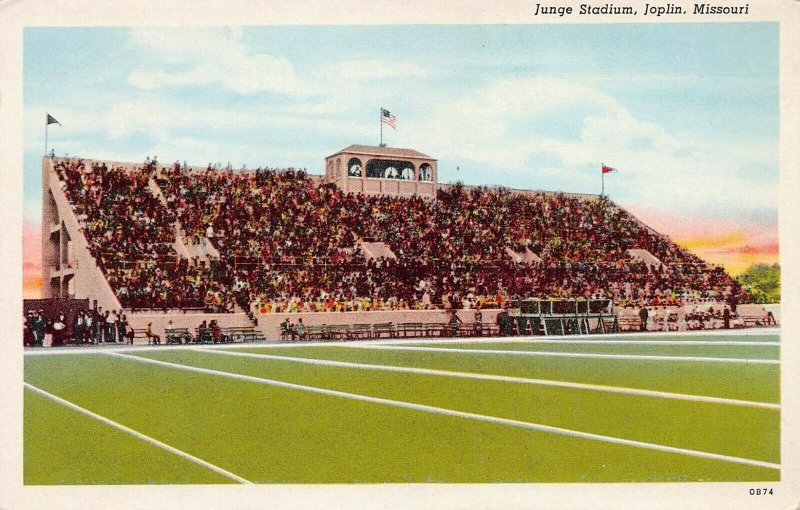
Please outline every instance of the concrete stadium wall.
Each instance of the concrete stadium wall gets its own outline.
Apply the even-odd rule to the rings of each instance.
[[[84,299],[90,299],[90,307],[94,307],[94,301],[105,310],[121,310],[120,303],[88,249],[87,241],[72,208],[61,187],[61,182],[56,172],[51,158],[45,157],[43,161],[44,180],[47,185],[44,189],[45,200],[49,192],[55,203],[55,211],[44,209],[42,228],[46,233],[57,224],[61,225],[61,236],[65,231],[71,244],[71,268],[63,249],[60,262],[51,257],[43,261],[43,289],[51,289],[51,279],[60,278],[65,282],[61,285],[66,286],[66,280],[71,279],[72,292],[68,293],[62,288],[60,296],[50,295],[46,292],[44,297],[54,297]],[[43,245],[43,252],[46,252],[50,242],[49,237]],[[60,265],[60,269],[53,266],[56,262]]]
[[[279,313],[257,314],[258,327],[268,339],[280,339],[280,324],[287,318],[295,325],[301,317],[305,326],[333,325],[374,324],[391,322],[396,324],[401,323],[448,323],[451,312],[443,310],[405,310],[401,311],[371,311],[349,312],[331,312]],[[482,313],[482,323],[495,323],[498,313],[502,311],[498,309],[484,309]],[[474,322],[475,310],[460,310],[456,313],[463,322]]]

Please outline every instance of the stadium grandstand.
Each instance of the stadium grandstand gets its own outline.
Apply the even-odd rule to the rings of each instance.
[[[494,335],[505,311],[526,297],[609,301],[622,329],[659,330],[741,326],[761,323],[767,312],[759,306],[747,305],[750,296],[720,267],[712,266],[648,227],[606,196],[532,191],[438,183],[436,160],[415,150],[352,145],[326,158],[324,176],[297,169],[258,168],[254,170],[163,164],[149,158],[141,164],[48,156],[43,157],[43,298],[88,300],[88,309],[109,311],[131,331],[109,336],[117,341],[151,342],[180,330],[187,338],[221,338],[234,331],[242,338],[276,338],[290,335],[281,325],[298,321],[306,328],[299,336],[334,327],[359,327],[361,331],[397,331],[397,325],[467,323],[482,322]]]

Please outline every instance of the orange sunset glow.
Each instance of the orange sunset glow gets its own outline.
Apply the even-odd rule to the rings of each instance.
[[[738,276],[754,264],[771,264],[779,262],[779,247],[777,225],[772,224],[762,225],[755,222],[749,223],[738,223],[726,220],[705,218],[697,219],[680,217],[640,207],[631,207],[629,210],[654,229],[668,236],[678,245],[693,252],[707,262],[722,266],[733,276]]]

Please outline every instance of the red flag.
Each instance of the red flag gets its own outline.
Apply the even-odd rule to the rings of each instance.
[[[604,174],[614,172],[618,171],[615,168],[609,167],[603,164],[602,165],[602,173]]]

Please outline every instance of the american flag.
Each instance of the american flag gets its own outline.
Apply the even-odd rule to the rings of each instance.
[[[381,117],[380,119],[381,123],[385,124],[395,129],[396,127],[396,117],[387,110],[381,107]]]

